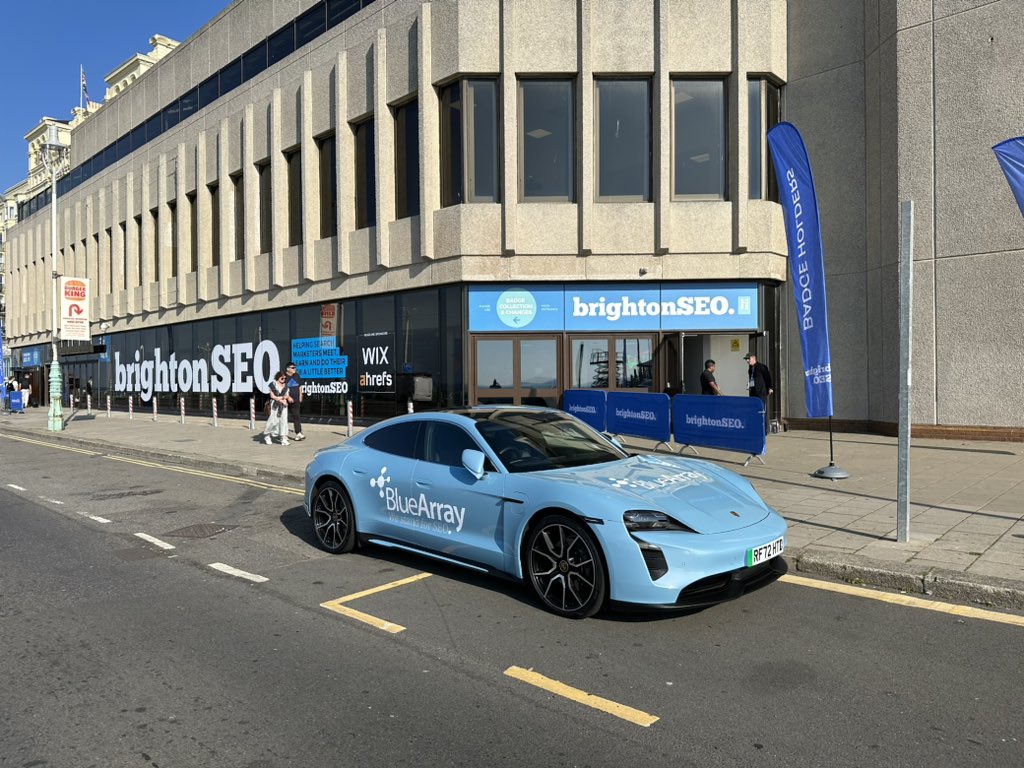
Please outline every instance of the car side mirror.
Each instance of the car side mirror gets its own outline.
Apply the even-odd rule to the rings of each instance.
[[[485,454],[480,451],[471,449],[465,449],[462,453],[462,465],[478,480],[483,478],[485,474],[484,467],[486,459]]]
[[[610,433],[606,432],[601,432],[602,436],[604,437],[617,448],[625,452],[625,448],[619,440],[619,439]]]

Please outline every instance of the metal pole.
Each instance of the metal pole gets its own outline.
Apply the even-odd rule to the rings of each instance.
[[[51,185],[51,260],[53,287],[53,303],[51,317],[51,362],[49,378],[50,404],[48,414],[48,431],[64,431],[64,422],[62,408],[62,377],[59,360],[58,337],[59,274],[57,268],[57,191],[56,187],[57,171],[60,159],[59,149],[51,148],[49,142],[57,143],[56,128],[50,125],[47,145],[43,149],[43,156],[50,159]]]
[[[900,278],[899,307],[900,349],[898,459],[897,506],[897,542],[904,543],[909,542],[909,510],[910,506],[909,491],[909,455],[911,432],[912,338],[913,247],[913,201],[900,201],[900,233],[899,274]]]

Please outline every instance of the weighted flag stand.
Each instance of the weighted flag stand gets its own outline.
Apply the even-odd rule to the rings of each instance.
[[[829,435],[830,457],[829,465],[818,469],[814,472],[814,476],[832,480],[845,479],[849,477],[849,473],[840,468],[836,467],[834,460],[832,417],[828,416],[829,428]]]

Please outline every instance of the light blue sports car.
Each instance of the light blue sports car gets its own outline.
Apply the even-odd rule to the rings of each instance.
[[[731,599],[784,573],[785,521],[762,501],[746,479],[707,461],[670,455],[629,455],[614,441],[563,411],[539,408],[494,406],[400,416],[377,424],[341,444],[318,452],[305,471],[305,506],[320,546],[332,553],[349,552],[361,541],[403,550],[526,582],[550,611],[573,619],[591,616],[604,606],[695,607]]]

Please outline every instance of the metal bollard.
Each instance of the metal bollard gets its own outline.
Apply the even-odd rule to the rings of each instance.
[[[111,396],[107,394],[106,399],[106,412],[108,420],[111,416]]]
[[[347,437],[351,437],[353,433],[354,418],[353,415],[353,404],[351,400],[346,401],[347,423]]]
[[[185,423],[185,400],[184,396],[179,396],[180,414],[180,422],[183,426]]]
[[[74,412],[76,404],[75,399],[73,394],[69,394],[69,402],[71,411]]]
[[[407,413],[410,414],[414,413],[414,409],[413,402],[410,398],[407,402]]]
[[[216,427],[218,426],[218,412],[217,397],[211,398],[212,408],[213,426]]]
[[[92,415],[92,404],[91,395],[87,395],[86,399],[87,405],[87,413],[88,415]]]
[[[152,397],[152,419],[155,423],[158,419],[157,399],[154,393]]]
[[[129,394],[128,403],[128,409],[129,419],[132,420],[133,418],[133,410],[134,396]]]
[[[250,406],[249,411],[250,415],[249,424],[250,431],[255,429],[256,410],[255,401],[255,397],[250,397]]]

